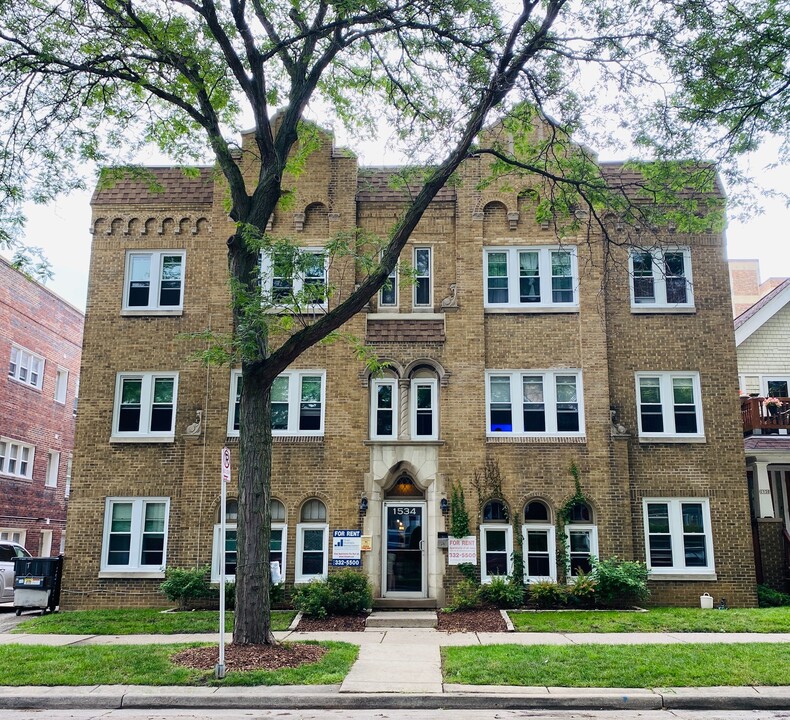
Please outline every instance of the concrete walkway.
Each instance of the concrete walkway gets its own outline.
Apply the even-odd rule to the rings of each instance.
[[[403,709],[416,708],[616,710],[702,709],[717,710],[780,710],[790,708],[790,687],[667,688],[663,689],[522,687],[504,686],[464,686],[443,683],[440,647],[454,645],[520,644],[524,645],[730,643],[788,643],[790,659],[790,633],[447,633],[429,629],[378,629],[361,632],[275,633],[278,640],[332,640],[360,645],[359,657],[341,686],[233,687],[171,687],[105,686],[43,688],[39,687],[0,687],[0,707],[45,709],[146,708],[311,709]],[[218,634],[146,635],[49,635],[0,633],[0,645],[14,644],[63,646],[218,642]]]

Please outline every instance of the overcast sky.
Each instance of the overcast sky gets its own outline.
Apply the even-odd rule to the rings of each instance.
[[[84,310],[87,287],[91,238],[90,231],[90,191],[74,193],[58,202],[45,206],[28,205],[27,209],[28,223],[26,233],[26,244],[43,248],[53,267],[55,277],[46,285],[72,304]],[[755,258],[759,260],[763,279],[773,276],[790,276],[790,209],[779,199],[763,197],[763,212],[744,222],[730,218],[726,232],[729,258]],[[772,161],[772,148],[766,147],[758,154],[752,157],[749,169],[761,187],[790,189],[790,168],[786,167],[775,170],[765,169]],[[360,164],[382,164],[381,152],[366,151],[364,146],[353,146],[360,156]]]

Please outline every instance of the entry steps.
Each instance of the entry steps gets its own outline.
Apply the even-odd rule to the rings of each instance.
[[[437,602],[435,598],[374,598],[373,603],[374,610],[381,610],[385,609],[398,610],[407,610],[428,609],[435,610],[437,607]]]
[[[437,627],[437,618],[436,611],[430,610],[376,610],[369,615],[366,621],[366,628],[374,628],[378,629],[389,628],[427,628],[432,629]]]

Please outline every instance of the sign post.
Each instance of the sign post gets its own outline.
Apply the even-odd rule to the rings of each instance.
[[[223,446],[221,461],[221,501],[220,518],[219,577],[220,586],[219,593],[219,654],[218,663],[215,668],[215,677],[222,680],[225,676],[225,569],[226,547],[226,496],[227,486],[231,478],[231,458],[229,448]]]

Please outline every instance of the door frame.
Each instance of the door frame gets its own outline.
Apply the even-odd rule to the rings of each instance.
[[[427,598],[427,560],[428,556],[427,551],[427,502],[423,499],[407,499],[399,500],[391,498],[382,502],[382,524],[381,579],[382,577],[381,588],[382,597],[391,598]],[[387,570],[388,538],[387,515],[389,506],[422,507],[422,520],[421,527],[422,535],[420,552],[421,562],[421,590],[417,592],[405,591],[387,591]]]

